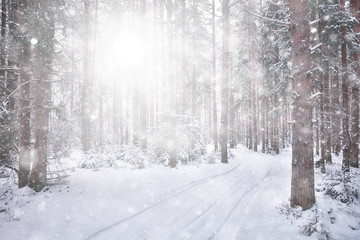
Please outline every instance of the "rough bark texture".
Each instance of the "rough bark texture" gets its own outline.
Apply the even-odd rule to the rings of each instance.
[[[27,16],[27,12],[30,10],[27,5],[27,1],[21,0],[18,7],[19,11],[19,29],[25,29],[25,31],[20,33],[19,56],[20,78],[20,102],[19,100],[20,108],[20,122],[19,133],[20,137],[19,160],[19,173],[20,171],[18,184],[19,188],[24,187],[28,185],[30,171],[31,159],[30,154],[31,148],[30,139],[31,135],[30,130],[30,69],[31,48],[30,41],[27,36],[28,32],[27,31],[28,25],[25,20]]]
[[[11,152],[11,145],[10,131],[9,112],[8,106],[9,106],[7,97],[9,94],[7,84],[7,80],[6,71],[3,69],[6,68],[6,35],[7,15],[7,11],[6,0],[2,0],[1,5],[1,28],[0,33],[1,31],[0,48],[0,165],[1,163],[5,164],[10,162]]]
[[[342,123],[343,133],[343,159],[342,168],[345,173],[349,171],[350,158],[351,150],[351,140],[349,130],[350,109],[349,108],[349,92],[348,73],[347,50],[347,46],[345,38],[346,38],[346,28],[342,26],[342,30],[341,28],[343,39],[342,38],[341,52],[342,74],[342,94],[343,102],[342,100],[343,106],[342,104],[343,110],[343,119]],[[341,6],[345,12],[345,0],[340,0]]]
[[[320,77],[321,87],[321,123],[321,132],[322,152],[321,156],[322,162],[330,163],[332,162],[331,147],[331,136],[330,131],[331,127],[330,122],[330,91],[329,87],[330,71],[330,59],[332,51],[331,42],[330,38],[331,30],[323,31],[327,25],[327,21],[323,19],[326,17],[320,14],[319,31],[319,39],[322,44],[321,48],[322,54],[320,57],[320,61],[322,64],[322,73]],[[323,167],[321,171],[326,171]]]
[[[221,112],[221,163],[228,163],[227,143],[228,139],[228,109],[229,87],[229,0],[224,0],[223,3],[223,44],[222,75],[222,88],[221,103],[222,107]]]
[[[341,151],[341,140],[340,135],[341,127],[341,110],[339,97],[340,95],[340,91],[339,76],[338,72],[333,71],[331,79],[332,81],[332,87],[331,85],[332,93],[331,105],[332,107],[332,119],[331,117],[332,123],[332,144],[333,152],[337,155],[339,155]]]
[[[308,72],[311,67],[311,62],[309,46],[309,38],[310,28],[308,20],[308,1],[304,1],[290,0],[290,18],[292,23],[291,28],[292,72],[293,70],[293,89],[295,96],[293,114],[294,126],[293,124],[292,169],[291,192],[291,207],[300,206],[304,210],[311,208],[315,202],[314,179],[313,152],[312,125],[312,105],[308,100],[311,95],[311,86],[310,77]]]
[[[261,129],[262,149],[262,153],[265,153],[266,149],[266,136],[265,132],[266,110],[266,104],[265,89],[265,85],[264,68],[265,70],[264,61],[264,41],[263,37],[261,38],[260,42],[261,52],[261,77],[262,75],[261,86],[262,90],[261,99],[262,108],[261,113]],[[264,1],[260,0],[260,13],[262,16],[263,12],[263,2]],[[263,21],[261,18],[261,30],[262,31],[264,26]],[[261,36],[263,36],[263,33],[261,32],[261,35]]]
[[[36,34],[38,38],[38,43],[35,47],[35,77],[36,81],[35,85],[36,89],[35,102],[34,127],[35,144],[34,149],[34,157],[31,171],[29,179],[29,186],[36,191],[40,191],[47,183],[46,175],[47,155],[47,140],[49,121],[49,116],[51,104],[51,74],[52,54],[54,50],[54,45],[53,41],[54,35],[54,14],[51,2],[44,0],[40,0],[36,7],[37,22],[36,30]]]
[[[272,117],[273,125],[273,137],[272,135],[273,141],[273,147],[272,145],[273,151],[277,154],[281,153],[280,152],[279,139],[279,124],[278,99],[278,94],[275,90],[273,98],[273,119]],[[280,57],[279,55],[280,53],[278,44],[276,44],[275,47],[275,60],[276,64],[279,64],[280,62]],[[278,88],[277,87],[279,74],[277,73],[275,73],[274,84],[274,89]]]
[[[359,83],[357,82],[360,76],[360,67],[359,63],[360,55],[360,51],[358,50],[352,53],[352,58],[355,72],[357,75],[357,81],[352,83],[352,100],[351,107],[352,111],[351,120],[351,138],[352,136],[351,143],[351,149],[350,166],[359,168]],[[353,15],[359,22],[360,18],[360,1],[356,0],[351,0],[352,17]],[[354,32],[358,34],[360,33],[360,24],[358,24]],[[357,43],[359,43],[360,39],[359,35],[357,35]]]

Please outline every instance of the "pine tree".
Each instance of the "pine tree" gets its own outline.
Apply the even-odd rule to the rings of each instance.
[[[310,27],[308,18],[309,14],[308,1],[304,1],[290,0],[291,37],[292,41],[291,49],[292,53],[293,89],[294,95],[293,124],[292,169],[291,192],[291,207],[300,206],[304,210],[311,208],[315,202],[314,177],[313,154],[312,123],[312,106],[308,100],[311,95],[311,85],[309,71],[311,66],[310,49],[310,40],[309,36],[310,32]]]

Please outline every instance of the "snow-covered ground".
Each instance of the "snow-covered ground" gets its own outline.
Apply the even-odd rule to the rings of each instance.
[[[8,240],[24,239],[37,240],[50,239],[157,239],[252,239],[280,240],[285,239],[316,239],[316,235],[308,237],[301,233],[298,225],[300,220],[306,221],[306,215],[312,216],[310,209],[298,219],[280,214],[289,198],[290,194],[291,160],[291,151],[287,148],[279,156],[275,156],[252,152],[240,147],[232,151],[235,156],[228,164],[210,164],[182,166],[176,169],[158,166],[137,170],[125,168],[114,169],[102,168],[97,170],[76,168],[76,163],[64,159],[66,167],[73,167],[67,184],[51,187],[38,194],[33,194],[28,188],[17,190],[15,186],[11,186],[8,192],[0,198],[0,209],[7,209],[0,214],[0,239]],[[343,230],[339,227],[345,227],[344,221],[348,221],[345,213],[340,216],[344,218],[337,220],[340,224],[333,223],[336,239],[360,239],[360,230]],[[321,196],[317,208],[329,205]]]

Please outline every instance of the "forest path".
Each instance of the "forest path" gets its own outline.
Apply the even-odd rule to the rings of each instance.
[[[139,170],[123,169],[103,169],[95,170],[74,168],[74,172],[70,172],[69,184],[52,188],[39,194],[29,196],[29,203],[17,203],[16,221],[0,221],[0,239],[72,239],[76,240],[91,239],[118,239],[122,240],[143,239],[165,240],[188,239],[252,239],[309,239],[298,234],[298,229],[275,209],[290,196],[291,152],[287,149],[277,156],[256,153],[240,147],[231,151],[236,156],[229,160],[229,164],[210,164],[181,166],[177,170],[159,166]],[[21,196],[23,189],[19,193],[19,200],[25,198]],[[68,168],[73,162],[65,162]]]
[[[289,235],[285,227],[276,224],[279,218],[276,207],[282,201],[287,200],[279,197],[285,192],[289,193],[290,185],[290,164],[289,159],[279,159],[272,156],[250,152],[243,148],[232,150],[236,157],[230,161],[231,169],[211,176],[189,182],[170,191],[162,196],[157,198],[156,203],[148,206],[144,209],[99,230],[87,238],[90,239],[194,239],[288,239]]]

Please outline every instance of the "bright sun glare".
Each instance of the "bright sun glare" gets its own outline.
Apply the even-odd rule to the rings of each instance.
[[[142,40],[140,35],[134,33],[128,32],[124,32],[114,37],[113,35],[107,58],[109,62],[114,62],[120,66],[125,67],[133,67],[141,64],[141,63],[145,57],[145,45],[143,40]]]

